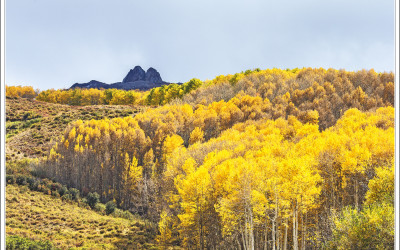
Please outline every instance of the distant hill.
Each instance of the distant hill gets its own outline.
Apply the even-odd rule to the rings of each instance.
[[[157,87],[170,84],[171,83],[163,81],[158,71],[151,67],[145,72],[140,66],[136,66],[130,70],[123,80],[122,82],[118,82],[110,84],[104,83],[96,80],[92,80],[86,83],[76,83],[70,87],[70,89],[79,88],[86,88],[107,89],[111,88],[127,90],[148,90]]]
[[[70,122],[80,119],[85,120],[121,117],[129,116],[141,111],[140,107],[133,108],[132,106],[124,105],[97,105],[81,107],[49,103],[25,98],[7,98],[6,103],[6,111],[7,115],[6,120],[6,160],[17,160],[25,157],[34,158],[41,157],[47,154],[53,145],[53,140],[57,140],[62,135],[64,130]]]

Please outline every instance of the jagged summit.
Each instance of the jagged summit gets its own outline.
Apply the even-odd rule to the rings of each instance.
[[[146,73],[145,72],[140,66],[135,66],[135,68],[130,70],[129,72],[123,80],[122,82],[124,83],[129,82],[133,82],[141,80],[145,80]]]
[[[161,77],[158,71],[151,67],[147,70],[145,77],[145,81],[147,81],[157,83],[161,83],[163,82]]]
[[[123,80],[122,82],[112,83],[113,84],[108,84],[94,80],[87,83],[76,83],[72,85],[70,89],[77,88],[95,88],[99,89],[102,88],[107,89],[112,88],[128,90],[134,89],[143,90],[147,90],[152,88],[170,84],[170,83],[163,81],[158,71],[151,67],[145,72],[140,66],[136,66],[130,70]]]

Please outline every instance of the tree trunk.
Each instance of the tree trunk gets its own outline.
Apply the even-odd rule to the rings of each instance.
[[[355,183],[355,206],[357,210],[358,212],[359,210],[359,205],[358,190],[358,181],[356,178]]]
[[[281,219],[277,218],[276,227],[276,232],[277,236],[276,234],[277,244],[277,249],[281,249],[280,232],[279,228],[280,226],[280,220]]]
[[[276,240],[275,236],[276,238],[275,226],[275,222],[276,216],[272,221],[272,236],[273,246],[273,250],[276,250]]]
[[[287,243],[288,229],[288,219],[286,219],[285,228],[284,244],[284,248],[282,249],[287,250]]]
[[[298,250],[298,245],[297,228],[297,200],[295,205],[294,203],[293,214],[293,248],[294,250]]]
[[[268,243],[268,228],[267,224],[268,220],[266,218],[265,225],[264,240],[264,250],[267,250],[268,248],[267,241]]]

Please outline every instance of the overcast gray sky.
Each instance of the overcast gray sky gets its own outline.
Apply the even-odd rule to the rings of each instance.
[[[121,81],[132,67],[140,64],[146,71],[149,66],[157,69],[166,82],[185,82],[195,77],[204,80],[253,68],[274,68],[317,67],[356,70],[373,68],[377,71],[394,71],[395,53],[394,16],[394,0],[388,0],[224,0],[113,0],[6,0],[6,85],[29,85],[42,90],[53,88],[67,88],[77,82],[83,83],[93,79],[108,83]]]

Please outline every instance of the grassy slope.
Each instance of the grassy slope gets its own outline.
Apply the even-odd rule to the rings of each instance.
[[[6,192],[6,235],[16,235],[35,240],[49,240],[57,247],[62,249],[87,247],[91,249],[105,248],[110,249],[136,249],[151,248],[154,235],[143,220],[132,221],[125,219],[101,215],[89,209],[79,207],[77,203],[69,203],[58,198],[38,192],[30,191],[27,186],[7,185]],[[84,120],[122,117],[132,115],[144,109],[130,106],[108,106],[102,105],[81,107],[47,103],[23,98],[6,98],[6,125],[7,129],[6,150],[7,166],[13,168],[11,161],[28,158],[36,158],[46,155],[56,139],[61,136],[64,130],[70,122],[80,119]]]
[[[79,207],[77,203],[63,201],[59,198],[44,194],[39,192],[31,191],[25,186],[11,185],[7,185],[6,192],[7,215],[6,224],[6,231],[7,235],[16,235],[36,240],[49,240],[55,246],[59,248],[80,248],[99,249],[103,248],[110,249],[144,249],[153,247],[154,239],[149,226],[142,220],[130,220],[109,216],[101,215],[94,211],[85,208]]]
[[[122,117],[132,115],[142,109],[126,105],[110,106],[103,105],[89,106],[72,106],[48,103],[22,98],[6,98],[6,125],[7,129],[6,150],[6,160],[14,160],[26,157],[32,157],[34,158],[43,156],[49,151],[55,140],[59,137],[70,122],[80,119],[84,120]]]

